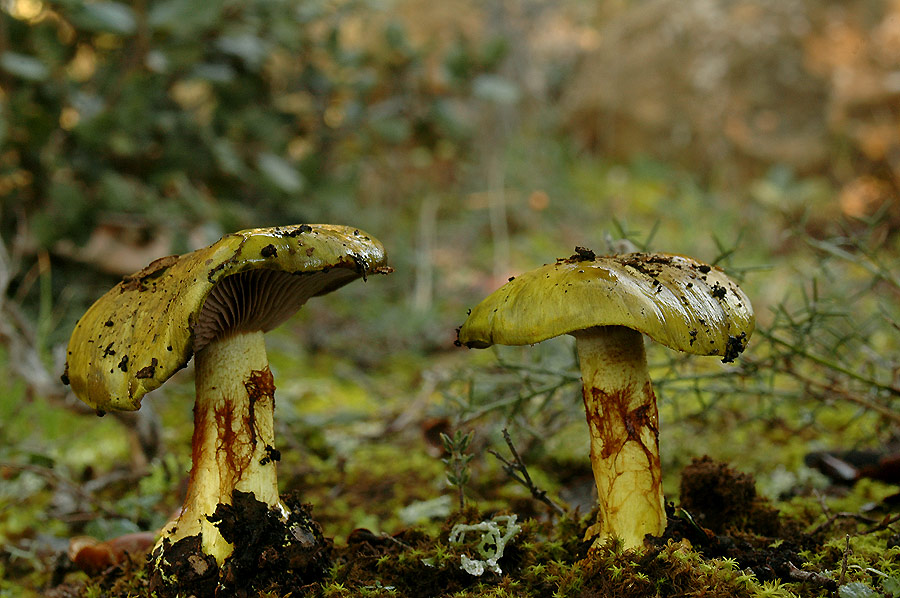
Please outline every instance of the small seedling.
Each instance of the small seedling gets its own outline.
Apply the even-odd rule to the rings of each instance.
[[[460,510],[464,509],[465,503],[464,489],[470,478],[469,463],[474,455],[465,454],[474,436],[474,432],[464,433],[460,430],[456,430],[452,437],[444,433],[440,435],[447,456],[441,460],[446,465],[446,475],[448,483],[457,489],[459,506]]]

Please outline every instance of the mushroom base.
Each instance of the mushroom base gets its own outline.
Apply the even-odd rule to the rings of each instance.
[[[331,566],[331,541],[324,538],[320,527],[312,517],[310,506],[300,502],[298,496],[286,496],[286,503],[291,508],[286,522],[267,505],[257,500],[249,493],[235,491],[230,504],[220,504],[212,518],[225,538],[235,546],[232,554],[219,566],[212,556],[202,554],[200,536],[186,537],[173,544],[165,543],[166,559],[156,563],[149,575],[148,584],[150,592],[158,598],[226,596],[289,595],[298,588],[321,581]]]
[[[192,466],[184,505],[180,515],[165,528],[154,550],[154,559],[160,564],[166,557],[166,546],[171,546],[186,538],[198,537],[202,557],[212,557],[220,567],[232,551],[232,544],[225,539],[210,518],[220,504],[230,505],[234,491],[246,492],[265,505],[281,519],[286,520],[288,512],[279,498],[275,465],[280,456],[274,445],[274,383],[268,365],[262,332],[236,334],[213,341],[196,354],[196,402],[194,410],[194,430],[192,442]]]
[[[645,535],[662,535],[666,526],[658,444],[658,415],[655,396],[648,373],[642,334],[619,325],[592,328],[574,333],[583,381],[583,396],[591,441],[591,463],[598,491],[599,520],[587,530],[586,539],[597,536],[596,543],[601,543],[612,537],[620,537],[626,549],[642,546]]]

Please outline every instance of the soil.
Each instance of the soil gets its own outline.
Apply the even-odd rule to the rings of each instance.
[[[181,539],[165,552],[169,567],[152,567],[148,590],[156,592],[158,598],[175,598],[183,595],[240,597],[257,595],[261,591],[279,591],[288,584],[294,590],[322,581],[330,564],[331,542],[325,539],[320,526],[312,518],[310,505],[302,504],[293,496],[286,497],[285,503],[292,511],[286,524],[252,494],[234,491],[231,505],[220,504],[210,519],[218,528],[224,538],[234,546],[234,552],[219,568],[213,558],[201,553],[199,536]]]
[[[727,464],[714,461],[706,456],[695,460],[682,471],[680,509],[669,504],[667,529],[663,537],[653,540],[650,544],[660,549],[671,540],[687,539],[693,548],[707,558],[731,558],[743,569],[751,569],[760,581],[792,580],[792,571],[806,560],[798,554],[804,550],[816,548],[812,538],[802,534],[802,529],[796,522],[780,516],[779,512],[767,500],[757,495],[753,476],[731,469]]]
[[[245,596],[292,597],[411,596],[417,597],[460,596],[569,596],[614,598],[652,596],[786,596],[790,594],[762,594],[763,589],[790,583],[790,591],[804,598],[834,595],[839,583],[826,570],[827,561],[811,555],[824,551],[839,568],[841,555],[820,528],[805,534],[811,523],[784,515],[756,493],[753,477],[707,457],[696,460],[682,472],[680,502],[667,504],[668,526],[662,538],[647,537],[644,550],[623,551],[615,540],[596,547],[582,537],[595,516],[554,518],[537,508],[519,523],[520,528],[496,562],[500,574],[489,568],[477,576],[460,566],[465,559],[484,561],[497,547],[470,533],[463,542],[448,542],[453,527],[496,521],[497,512],[483,512],[472,506],[453,512],[437,533],[411,527],[393,535],[358,529],[349,534],[345,544],[334,546],[311,516],[311,509],[292,496],[285,501],[293,510],[290,535],[254,498],[236,495],[232,507],[220,506],[215,515],[224,536],[235,544],[235,551],[219,571],[191,546],[183,546],[188,573],[177,571],[190,582],[177,588],[181,596]],[[148,576],[145,557],[139,554],[95,576],[58,585],[46,594],[52,598],[83,597],[100,590],[103,596],[146,596],[153,585],[161,598],[175,595],[175,590],[165,588],[152,573]]]

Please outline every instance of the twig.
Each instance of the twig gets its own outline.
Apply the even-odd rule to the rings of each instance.
[[[797,581],[812,583],[824,587],[832,592],[837,589],[838,585],[834,580],[819,572],[807,571],[802,570],[796,567],[790,560],[786,562],[788,569],[790,578]]]
[[[896,288],[900,288],[900,278],[896,277],[869,252],[863,247],[857,243],[855,243],[856,248],[866,257],[868,261],[858,259],[858,256],[838,247],[834,244],[830,242],[817,240],[809,238],[805,238],[806,243],[813,247],[840,259],[844,260],[852,264],[860,266],[878,279],[883,280]]]
[[[861,523],[872,524],[879,524],[878,520],[863,516],[857,513],[845,512],[839,512],[829,516],[828,519],[806,534],[809,538],[815,535],[831,525],[839,519],[853,519]],[[863,532],[867,534],[871,532]],[[878,529],[885,529],[882,527]]]
[[[546,368],[529,364],[524,364],[514,363],[506,360],[498,353],[497,358],[498,364],[501,368],[512,371],[524,371],[530,374],[543,375],[547,375],[564,379],[567,382],[574,382],[582,380],[580,374],[562,370]]]
[[[0,468],[14,470],[31,472],[45,479],[54,487],[63,487],[68,491],[87,503],[95,510],[110,518],[122,518],[121,514],[103,505],[96,497],[81,486],[51,468],[32,464],[25,464],[9,462],[0,462]]]
[[[859,535],[865,535],[877,532],[888,528],[892,525],[900,520],[900,515],[896,515],[891,517],[886,517],[879,523],[873,527],[865,531],[860,533]]]
[[[500,399],[491,403],[486,404],[469,414],[464,423],[469,423],[492,411],[508,405],[518,404],[539,396],[555,392],[569,383],[567,380],[562,382],[554,384],[534,390],[525,394],[520,394]]]
[[[832,393],[834,398],[845,400],[856,404],[866,409],[873,411],[886,418],[891,420],[895,423],[900,424],[900,413],[888,407],[873,402],[865,398],[852,393],[844,389],[835,388],[834,383],[827,383],[827,384],[796,372],[791,373],[798,380],[804,383],[809,387],[815,387],[824,393]]]
[[[861,523],[872,524],[878,524],[879,521],[865,516],[858,513],[846,512],[831,513],[823,496],[817,492],[816,496],[823,513],[826,517],[826,520],[804,535],[811,538],[831,525],[839,519],[853,519]],[[889,521],[885,526],[890,525]],[[884,524],[883,520],[881,523]]]
[[[768,339],[774,344],[791,349],[795,354],[807,359],[826,368],[840,373],[848,377],[878,389],[886,391],[891,394],[896,396],[900,396],[900,389],[889,384],[886,384],[857,373],[851,369],[836,362],[812,353],[776,336],[769,332],[764,330],[757,330],[757,334],[761,335]]]
[[[839,579],[839,585],[843,585],[845,580],[846,573],[848,564],[848,559],[850,552],[850,536],[848,533],[846,536],[846,544],[842,559],[841,571]]]
[[[414,276],[414,289],[412,295],[411,305],[415,312],[424,314],[433,305],[435,250],[437,231],[437,218],[439,206],[438,198],[433,194],[428,194],[422,201],[419,213],[417,240],[417,245]]]
[[[411,550],[412,546],[398,539],[391,535],[386,532],[382,532],[378,537],[393,543],[405,550]]]
[[[831,513],[822,495],[816,493],[817,498],[824,514],[826,516],[826,520],[804,535],[807,537],[812,537],[831,525],[839,519],[853,519],[861,523],[870,524],[872,527],[864,531],[856,533],[855,535],[866,535],[889,528],[900,520],[900,515],[886,516],[880,520],[865,516],[858,513],[846,512]]]
[[[816,490],[815,495],[824,514],[829,518],[831,514],[824,495]]]
[[[503,469],[509,476],[527,488],[528,488],[534,498],[544,503],[560,515],[565,515],[565,510],[549,498],[544,490],[538,489],[530,477],[527,469],[513,443],[507,429],[505,427],[502,432],[506,443],[513,457],[513,461],[509,461],[493,449],[487,451],[503,463]]]

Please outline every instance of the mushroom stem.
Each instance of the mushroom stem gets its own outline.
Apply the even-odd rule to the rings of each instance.
[[[665,531],[666,520],[661,482],[661,467],[658,450],[658,415],[655,396],[649,376],[642,334],[624,326],[602,326],[574,332],[583,383],[583,396],[591,439],[590,456],[597,489],[599,506],[598,521],[588,529],[585,538],[598,536],[595,545],[611,537],[621,538],[626,549],[642,546],[645,534],[660,535]]]
[[[233,548],[208,519],[220,503],[230,504],[234,490],[251,493],[285,519],[288,513],[279,498],[275,463],[279,454],[274,448],[274,383],[268,364],[262,331],[235,334],[214,340],[195,354],[196,396],[192,445],[192,467],[183,509],[178,519],[163,534],[160,544],[166,537],[173,543],[183,538],[200,535],[203,552],[214,557],[219,565],[231,554]]]

